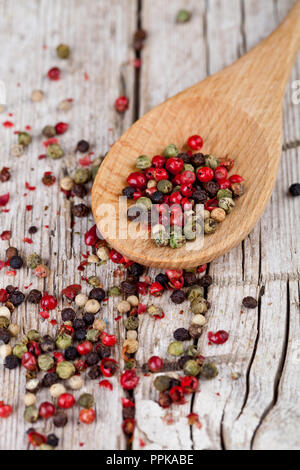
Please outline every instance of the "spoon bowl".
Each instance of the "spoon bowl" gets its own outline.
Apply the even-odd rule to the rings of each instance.
[[[92,191],[92,209],[98,228],[112,247],[128,258],[141,264],[156,267],[189,268],[209,262],[229,251],[243,240],[253,228],[262,214],[270,198],[276,178],[280,161],[282,137],[282,103],[286,82],[298,51],[300,42],[300,2],[298,1],[284,22],[271,36],[236,63],[217,74],[167,100],[152,110],[134,124],[113,146],[99,169]],[[235,209],[216,230],[215,234],[205,236],[203,246],[200,250],[189,249],[189,244],[179,249],[157,247],[152,239],[136,239],[120,236],[119,231],[128,218],[120,213],[119,198],[126,183],[127,176],[134,171],[136,158],[140,155],[147,155],[151,156],[161,154],[164,148],[171,143],[176,144],[180,151],[184,148],[188,137],[198,133],[203,137],[204,145],[200,152],[214,155],[218,158],[231,158],[235,160],[234,173],[242,175],[245,180],[246,193],[237,200]],[[115,234],[103,233],[103,211],[98,209],[109,203],[115,212],[116,230]]]

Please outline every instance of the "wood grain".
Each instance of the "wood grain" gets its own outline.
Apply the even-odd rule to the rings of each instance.
[[[209,262],[229,251],[242,241],[254,227],[266,207],[272,192],[277,175],[281,154],[282,136],[282,101],[287,81],[300,46],[300,2],[297,2],[280,27],[257,47],[231,66],[167,100],[150,111],[132,126],[112,147],[98,173],[92,190],[92,208],[99,230],[115,249],[134,261],[153,267],[189,268]],[[120,211],[119,199],[126,184],[124,176],[135,170],[134,162],[139,155],[158,155],[169,143],[176,143],[179,149],[184,148],[187,137],[199,132],[204,138],[203,153],[220,157],[231,156],[235,161],[235,171],[245,178],[246,194],[236,202],[236,208],[213,235],[204,237],[203,245],[188,243],[183,247],[175,250],[170,247],[157,247],[146,230],[130,236],[130,228],[135,222],[128,223],[129,227],[121,237],[122,227],[127,224],[127,211]],[[107,225],[105,213],[109,215],[109,220],[114,223]],[[109,188],[106,182],[110,179]]]
[[[206,343],[206,333],[200,341],[199,349],[215,359],[220,372],[219,380],[201,383],[201,392],[185,406],[169,409],[175,423],[168,426],[164,413],[154,402],[158,396],[151,386],[153,377],[142,377],[135,395],[137,407],[137,429],[132,448],[172,449],[211,448],[299,449],[299,313],[300,241],[299,200],[286,196],[289,185],[300,180],[299,151],[295,144],[300,138],[300,108],[293,103],[291,82],[284,103],[284,146],[293,146],[283,153],[279,174],[270,202],[261,220],[243,243],[211,264],[208,270],[215,281],[208,294],[213,306],[208,318],[207,331],[228,327],[230,340],[227,346],[212,349]],[[93,220],[78,222],[72,227],[71,206],[55,188],[44,189],[40,181],[45,170],[53,170],[57,177],[74,168],[79,158],[72,152],[79,138],[88,138],[96,155],[104,154],[112,143],[129,127],[133,120],[133,108],[122,118],[116,115],[112,105],[119,91],[120,66],[133,56],[130,45],[137,18],[136,2],[131,2],[90,0],[88,16],[85,2],[78,0],[54,2],[25,0],[0,1],[0,34],[2,49],[0,76],[6,82],[8,99],[7,112],[12,112],[16,130],[31,124],[37,137],[43,125],[63,120],[70,123],[70,129],[61,140],[68,156],[60,162],[38,161],[37,156],[44,151],[40,138],[36,137],[25,155],[14,161],[8,152],[16,139],[12,131],[0,127],[0,163],[12,168],[12,181],[1,185],[1,194],[11,191],[10,214],[0,214],[0,231],[12,227],[13,236],[10,245],[19,247],[23,256],[37,251],[51,267],[51,277],[44,283],[36,280],[26,268],[13,279],[0,272],[0,288],[10,284],[35,287],[59,293],[61,287],[82,280],[77,268],[86,250],[82,234]],[[142,57],[139,97],[141,115],[179,91],[224,68],[262,40],[283,20],[294,0],[208,0],[143,0],[141,20],[149,35]],[[84,390],[95,394],[98,420],[89,427],[78,424],[78,408],[69,414],[70,422],[64,431],[55,430],[51,424],[35,426],[42,432],[56,432],[61,439],[59,449],[125,449],[127,444],[121,431],[121,391],[116,377],[113,392],[100,390],[97,383],[86,382]],[[137,356],[139,368],[155,352],[168,361],[167,346],[177,326],[189,325],[191,313],[185,303],[182,316],[179,308],[170,304],[167,292],[160,301],[167,317],[160,322],[143,315],[139,329],[140,346]],[[14,415],[8,420],[1,420],[0,449],[27,449],[26,429],[30,426],[23,421],[25,383],[23,369],[7,373],[0,365],[0,398],[14,405]],[[33,326],[55,335],[55,328],[41,321],[37,309],[25,305],[18,308],[12,317],[26,331]],[[115,352],[118,358],[124,336],[122,323],[116,321],[116,301],[111,300],[101,313],[108,322],[108,330],[117,334],[120,346]],[[113,274],[117,266],[109,263],[99,268],[88,267],[87,275],[97,274],[105,287],[119,283],[122,278]],[[243,295],[258,295],[263,285],[266,290],[259,310],[240,312]],[[71,45],[73,51],[71,64],[56,60],[55,46],[63,41]],[[174,19],[178,10],[185,7],[193,11],[193,21],[184,25],[174,25]],[[63,81],[48,83],[45,72],[55,64],[64,69]],[[134,70],[123,66],[129,98],[134,101]],[[31,224],[42,225],[32,245],[22,244]],[[68,97],[75,98],[72,110],[66,114],[56,111],[59,101]],[[188,427],[186,416],[192,411],[198,413],[203,430]],[[31,90],[42,88],[46,94],[45,101],[34,105],[30,102]],[[33,192],[23,199],[25,180],[38,187],[38,193]],[[292,74],[292,81],[300,78],[299,58]],[[0,241],[0,260],[3,256],[8,242]],[[38,404],[50,397],[47,393],[39,392]],[[240,380],[232,381],[231,371],[242,373]],[[33,212],[27,212],[24,205],[34,203]],[[153,278],[159,271],[152,268],[148,273]],[[1,123],[9,117],[5,113],[0,115]],[[89,74],[90,80],[84,81],[83,71]],[[60,321],[59,311],[51,316]],[[45,226],[55,231],[53,237]]]

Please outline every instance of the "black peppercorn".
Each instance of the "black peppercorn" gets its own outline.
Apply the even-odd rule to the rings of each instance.
[[[291,185],[289,189],[290,194],[294,197],[300,196],[300,184],[298,183]]]
[[[13,247],[10,247],[6,249],[6,258],[8,261],[13,257],[18,255],[18,251],[17,248]]]
[[[72,194],[73,198],[74,196],[78,197],[82,199],[87,195],[87,191],[86,187],[82,184],[75,184],[72,189]]]
[[[97,365],[95,365],[91,367],[88,373],[89,378],[93,380],[94,380],[98,379],[101,375],[100,367]]]
[[[205,190],[201,190],[197,189],[193,194],[191,198],[195,201],[196,204],[202,204],[206,203],[209,198],[209,197],[206,191]]]
[[[12,269],[20,269],[23,265],[23,261],[21,257],[19,256],[14,256],[9,260],[9,264]]]
[[[158,404],[163,408],[168,408],[171,406],[172,402],[172,400],[170,396],[168,391],[164,391],[159,393]]]
[[[160,273],[155,277],[155,281],[160,283],[165,289],[166,287],[167,289],[169,280],[168,276],[162,273]]]
[[[122,191],[122,195],[128,198],[129,199],[133,199],[133,196],[135,192],[135,189],[132,187],[125,187]]]
[[[144,272],[144,267],[141,265],[137,263],[134,263],[130,266],[129,266],[128,270],[132,275],[136,277],[140,277]]]
[[[152,194],[151,199],[154,205],[155,204],[162,204],[164,200],[164,194],[162,192],[158,191],[157,191]]]
[[[184,328],[180,328],[176,330],[175,330],[173,334],[175,340],[178,341],[186,341],[191,339],[191,337],[188,330]]]
[[[82,153],[84,153],[88,151],[89,149],[89,142],[88,142],[84,140],[80,140],[77,144],[77,146],[76,150]]]
[[[212,277],[209,275],[204,275],[200,280],[199,282],[200,286],[204,287],[205,288],[209,287],[212,283]]]
[[[258,303],[256,299],[252,297],[248,296],[250,297],[245,297],[242,302],[244,307],[250,309],[255,309],[257,307]]]
[[[31,290],[27,298],[28,302],[35,304],[39,304],[42,298],[42,294],[39,290],[35,289]]]
[[[84,320],[80,318],[81,319],[75,319],[73,325],[74,329],[77,330],[83,329],[85,328],[85,324]]]
[[[74,361],[78,356],[79,355],[77,350],[76,347],[70,346],[65,351],[64,355],[66,360],[70,361]]]
[[[101,359],[105,358],[110,357],[111,353],[110,348],[106,346],[101,343],[98,343],[96,347],[96,351],[100,359]]]
[[[190,272],[186,272],[183,274],[184,282],[184,286],[186,287],[190,287],[196,284],[197,279],[195,273]]]
[[[181,386],[181,384],[180,380],[173,378],[171,378],[170,381],[169,389],[171,390],[174,387]]]
[[[50,446],[55,448],[56,447],[57,447],[59,443],[59,439],[55,434],[51,434],[47,436],[46,444],[50,445]]]
[[[127,211],[127,216],[130,221],[134,221],[135,220],[139,217],[140,217],[142,213],[142,209],[141,208],[134,205],[130,207],[129,208]]]
[[[86,363],[89,367],[94,366],[98,363],[100,359],[97,353],[95,352],[90,352],[86,357],[85,363],[86,361]]]
[[[53,421],[54,426],[58,427],[59,428],[65,427],[68,421],[68,417],[67,416],[64,412],[60,411],[54,416]]]
[[[191,360],[191,357],[189,356],[182,356],[178,361],[177,363],[179,368],[182,369],[183,369],[185,364],[190,360]]]
[[[17,356],[13,355],[7,355],[4,362],[4,367],[11,370],[17,368],[20,362]]]
[[[135,408],[133,407],[122,408],[122,414],[123,420],[129,419],[133,419],[135,416]]]
[[[8,344],[11,338],[11,336],[8,330],[4,328],[0,328],[0,343],[1,341],[5,344]]]
[[[50,336],[48,335],[44,335],[41,342],[41,345],[40,345],[43,352],[45,352],[45,353],[54,351],[55,347],[55,343],[54,339]]]
[[[83,329],[79,329],[75,331],[75,335],[74,335],[76,340],[81,341],[85,340],[86,336],[86,331]]]
[[[219,184],[213,181],[211,181],[209,182],[203,183],[203,187],[206,192],[210,194],[210,196],[215,197],[218,192],[220,188]]]
[[[95,319],[95,316],[91,313],[84,313],[83,318],[84,321],[87,326],[89,326],[93,324]]]
[[[181,159],[181,161],[182,159],[184,163],[189,164],[190,162],[191,157],[190,156],[188,153],[181,153],[176,156]]]
[[[61,314],[63,322],[71,321],[71,322],[75,320],[76,315],[75,311],[71,308],[66,308],[62,310]]]
[[[11,303],[15,306],[18,306],[22,304],[25,299],[25,295],[20,291],[16,290],[18,291],[14,291],[11,295],[10,293],[9,299]]]
[[[57,383],[58,383],[59,379],[58,375],[54,372],[46,373],[42,380],[42,385],[47,388],[49,388],[53,385]]]
[[[84,204],[82,202],[81,204],[75,205],[72,209],[72,213],[74,217],[83,218],[83,217],[87,217],[90,211],[90,208]]]
[[[127,295],[135,295],[137,292],[137,286],[135,281],[130,280],[126,280],[121,283],[121,287],[122,293],[126,294]]]
[[[185,300],[185,295],[184,291],[180,290],[174,290],[170,297],[171,301],[175,304],[180,304],[184,302]]]
[[[11,285],[7,285],[5,289],[9,295],[15,291],[16,289],[17,291],[17,288]]]
[[[106,294],[104,290],[101,288],[93,288],[89,294],[89,299],[93,299],[99,301],[97,302],[102,302],[105,298]]]
[[[37,233],[38,229],[36,226],[31,226],[28,230],[29,234],[33,234]]]
[[[205,157],[202,153],[198,153],[193,155],[192,156],[190,159],[191,164],[195,167],[203,166],[205,163]]]

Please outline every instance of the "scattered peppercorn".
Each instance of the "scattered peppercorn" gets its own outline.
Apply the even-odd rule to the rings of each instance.
[[[80,140],[77,145],[76,150],[82,153],[84,153],[88,152],[89,148],[90,147],[89,142],[88,142],[84,140]]]
[[[300,184],[298,183],[294,183],[296,184],[291,185],[289,189],[290,194],[294,197],[300,196]]]
[[[244,307],[250,309],[255,309],[257,307],[258,303],[256,299],[252,297],[248,296],[250,297],[245,297],[242,302]]]

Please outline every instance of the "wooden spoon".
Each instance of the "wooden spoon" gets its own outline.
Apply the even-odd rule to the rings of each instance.
[[[265,209],[271,195],[276,178],[280,161],[282,142],[282,105],[286,84],[300,46],[300,1],[298,0],[282,24],[263,42],[231,66],[169,99],[152,110],[134,124],[113,146],[99,169],[92,191],[92,209],[99,230],[113,248],[128,258],[144,265],[178,269],[194,267],[211,261],[229,251],[243,240],[253,228]],[[230,157],[236,161],[234,172],[240,174],[245,178],[246,194],[237,201],[235,209],[218,228],[215,234],[205,237],[204,245],[201,250],[191,251],[187,249],[189,242],[185,247],[178,249],[156,247],[154,240],[132,240],[104,233],[101,224],[103,214],[99,208],[100,204],[112,204],[117,213],[117,230],[125,221],[120,218],[118,198],[126,184],[127,175],[135,170],[135,160],[140,155],[159,155],[167,145],[173,143],[182,149],[188,137],[199,133],[205,141],[201,152],[219,157]]]

